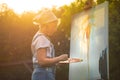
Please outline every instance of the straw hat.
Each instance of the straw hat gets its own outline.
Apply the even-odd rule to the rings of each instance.
[[[58,21],[58,19],[55,15],[51,10],[43,10],[41,13],[36,16],[35,17],[33,20],[33,24],[38,25],[44,24],[55,21]]]

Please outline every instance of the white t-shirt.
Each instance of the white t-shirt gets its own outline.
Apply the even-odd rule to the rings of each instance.
[[[31,48],[33,56],[33,63],[38,63],[37,56],[37,50],[40,48],[47,48],[47,53],[46,57],[52,58],[53,56],[54,58],[54,47],[52,43],[50,41],[43,33],[37,32],[33,38],[31,46]]]

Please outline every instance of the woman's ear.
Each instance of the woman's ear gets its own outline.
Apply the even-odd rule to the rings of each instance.
[[[42,29],[44,29],[46,31],[48,29],[48,25],[47,24],[43,24],[41,28]]]

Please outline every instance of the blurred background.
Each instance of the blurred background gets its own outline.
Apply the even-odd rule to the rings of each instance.
[[[45,9],[43,7],[45,7],[49,8],[55,13],[57,17],[61,18],[61,22],[58,28],[58,30],[51,38],[52,41],[55,46],[56,52],[56,56],[65,53],[69,54],[70,44],[70,38],[71,24],[72,16],[84,10],[86,5],[86,0],[66,0],[69,2],[59,4],[56,2],[54,4],[56,3],[56,6],[52,3],[48,6],[45,5],[42,7],[38,6],[39,8],[38,9],[34,8],[35,7],[38,7],[34,5],[32,5],[32,1],[30,5],[26,5],[24,3],[29,4],[27,2],[21,3],[21,4],[17,9],[17,4],[18,6],[19,2],[15,5],[14,4],[16,3],[10,5],[10,0],[3,2],[6,0],[0,0],[0,80],[29,80],[31,79],[32,67],[32,62],[31,43],[32,39],[35,33],[36,33],[38,29],[39,28],[34,25],[32,21],[35,15],[39,13],[40,13],[41,9]],[[108,1],[109,3],[109,64],[110,80],[119,80],[120,68],[119,58],[120,54],[119,49],[120,51],[120,36],[119,38],[120,30],[120,5],[120,1],[118,0],[95,0],[96,2],[91,6],[100,5],[98,4],[105,2],[103,1]],[[68,80],[69,66],[69,64],[63,64],[59,66],[61,67],[57,67],[56,74],[56,80]],[[28,10],[27,6],[32,9],[34,10]],[[21,10],[22,6],[26,9]],[[57,1],[58,0],[54,0],[52,1]],[[28,6],[32,6],[34,7],[30,7]],[[46,4],[45,0],[44,1]],[[13,5],[15,6],[10,6]]]

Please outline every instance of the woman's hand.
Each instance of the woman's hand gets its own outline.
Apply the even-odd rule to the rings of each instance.
[[[60,60],[60,61],[64,61],[68,59],[68,54],[63,54],[59,56]]]

